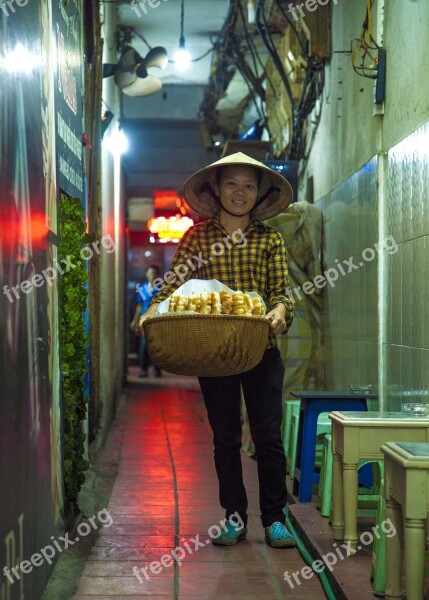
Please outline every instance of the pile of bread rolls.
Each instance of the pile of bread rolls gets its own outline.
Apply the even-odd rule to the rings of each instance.
[[[253,297],[248,294],[240,291],[232,292],[225,290],[218,292],[203,292],[198,295],[187,296],[178,294],[173,294],[169,300],[168,312],[178,312],[191,311],[206,315],[256,316],[265,315],[265,308],[260,297]]]

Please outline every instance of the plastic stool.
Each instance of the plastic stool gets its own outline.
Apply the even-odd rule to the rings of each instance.
[[[386,565],[386,537],[384,532],[381,528],[381,524],[385,521],[385,509],[384,486],[384,480],[382,480],[380,488],[380,493],[376,519],[377,533],[374,537],[371,572],[371,577],[373,588],[373,593],[376,595],[385,596]]]
[[[323,444],[324,438],[326,434],[330,434],[331,430],[331,421],[328,416],[329,413],[321,413],[318,418],[317,425],[316,443],[315,460],[315,467],[321,468],[323,449]]]
[[[321,515],[325,517],[329,517],[331,512],[332,488],[332,438],[331,434],[325,434],[323,441],[322,456],[319,485],[319,490],[317,508],[320,509]]]
[[[377,399],[367,399],[366,402],[367,406],[367,410],[370,412],[378,412],[379,410],[379,400]]]
[[[371,572],[371,577],[374,595],[379,596],[385,596],[386,574],[386,534],[381,525],[386,522],[385,520],[386,508],[384,494],[384,474],[381,482],[379,500],[376,518],[376,524],[375,531],[378,533],[374,537]],[[426,551],[425,556],[426,562],[429,558],[429,552]]]
[[[296,414],[292,414],[291,423],[291,431],[287,455],[287,464],[288,466],[287,471],[292,477],[295,470],[296,456],[297,445],[299,422],[299,412]]]
[[[285,400],[283,407],[282,436],[283,445],[286,456],[288,456],[292,427],[292,414],[299,414],[300,406],[300,400]],[[287,472],[289,472],[289,461],[288,459],[287,468]]]
[[[384,472],[384,462],[382,461],[361,461],[359,464],[359,480],[361,484],[366,481],[365,467],[369,467],[372,472],[372,487],[368,488],[361,488],[358,497],[358,516],[376,516],[379,499],[381,484]],[[317,508],[320,509],[322,517],[331,517],[332,487],[332,445],[331,435],[327,434],[324,438],[323,445],[322,462],[320,474]]]
[[[288,449],[287,452],[287,472],[293,476],[295,470],[299,424],[300,413],[299,408],[294,407],[291,420],[291,425]],[[323,436],[331,431],[331,421],[328,416],[328,413],[323,413],[319,415],[316,431],[316,448],[315,455],[316,465],[320,466],[321,462],[322,452]]]

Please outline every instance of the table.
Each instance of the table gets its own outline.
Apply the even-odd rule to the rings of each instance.
[[[429,508],[429,443],[386,443],[381,447],[385,460],[385,479],[386,521],[390,519],[397,533],[393,536],[386,537],[386,584],[385,595],[386,599],[402,598],[402,557],[404,553],[405,564],[406,596],[408,600],[421,600],[424,596],[424,575],[426,524]],[[404,523],[404,535],[401,535]]]
[[[332,526],[335,539],[350,542],[351,548],[358,549],[357,520],[358,485],[358,464],[361,459],[376,460],[384,459],[381,446],[388,442],[416,442],[425,443],[429,442],[429,418],[410,416],[400,412],[334,412],[329,415],[332,422],[333,484],[333,515]]]
[[[310,502],[312,498],[312,490],[313,484],[318,482],[320,475],[315,472],[315,457],[317,420],[319,415],[324,412],[339,410],[367,410],[367,399],[378,399],[377,394],[369,393],[354,393],[347,391],[312,391],[295,391],[290,393],[295,397],[301,400],[298,433],[296,463],[295,471],[293,475],[293,494],[298,496],[299,502]]]

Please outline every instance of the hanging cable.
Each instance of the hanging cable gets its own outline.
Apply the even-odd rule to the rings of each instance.
[[[373,79],[377,79],[378,57],[374,57],[371,52],[380,50],[380,47],[371,34],[371,12],[374,0],[367,0],[367,5],[365,17],[362,26],[359,40],[354,50],[353,50],[351,59],[353,68],[356,74],[363,77]],[[362,52],[360,65],[355,64],[357,60],[360,50]],[[369,58],[370,64],[368,65],[368,60]]]
[[[293,22],[284,10],[284,9],[281,4],[280,0],[275,0],[278,7],[283,16],[287,21],[289,25],[292,29],[295,34],[296,37],[300,46],[304,57],[306,58],[308,55],[308,49],[304,44]]]
[[[259,0],[256,9],[256,27],[277,69],[283,83],[291,105],[292,114],[294,115],[296,108],[296,103],[293,97],[292,91],[286,74],[283,68],[283,66],[268,30],[268,25],[266,19],[264,10],[265,0]],[[262,15],[264,23],[260,21]]]
[[[256,76],[258,72],[257,63],[258,62],[270,86],[276,99],[277,99],[277,93],[271,79],[265,70],[265,67],[260,58],[259,54],[253,41],[248,31],[247,24],[241,4],[239,1],[238,5],[245,35],[248,46],[249,51],[251,55],[253,63]]]
[[[244,67],[243,60],[240,60],[237,56],[233,55],[229,59],[234,62],[234,63],[240,72],[248,88],[254,104],[259,116],[261,120],[266,120],[266,116],[263,112],[263,108],[258,106],[257,102],[257,98],[254,89],[254,82],[249,77],[249,70]]]
[[[184,0],[181,0],[181,8],[180,27],[180,36],[179,43],[180,47],[184,47],[185,43],[184,32]]]

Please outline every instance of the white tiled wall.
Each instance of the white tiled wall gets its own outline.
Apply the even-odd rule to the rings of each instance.
[[[388,177],[387,226],[398,244],[398,252],[388,257],[388,300],[387,375],[389,406],[399,408],[395,389],[406,389],[429,390],[429,124],[425,124],[390,150],[388,154]],[[429,401],[427,396],[425,402]]]
[[[426,124],[389,151],[386,185],[386,234],[391,237],[391,252],[386,255],[387,289],[383,290],[387,308],[386,371],[383,375],[387,393],[385,408],[391,409],[400,408],[397,391],[406,389],[429,390],[429,124]],[[378,383],[378,282],[379,270],[378,257],[367,261],[361,259],[364,249],[373,248],[378,236],[377,158],[375,158],[317,203],[324,213],[324,269],[338,268],[338,263],[352,256],[359,269],[338,278],[333,285],[327,287],[324,326],[327,354],[327,388],[345,389],[351,383]],[[429,403],[429,395],[423,400]]]
[[[377,383],[378,339],[377,308],[377,280],[378,258],[374,245],[378,239],[377,210],[377,165],[375,157],[369,163],[326,196],[318,204],[324,214],[324,270],[333,273],[330,269],[336,270],[339,278],[326,288],[326,297],[324,327],[327,349],[327,388],[346,389],[350,383]],[[342,261],[351,261],[359,268],[349,271],[350,266]],[[344,270],[346,274],[341,274],[340,265]]]

